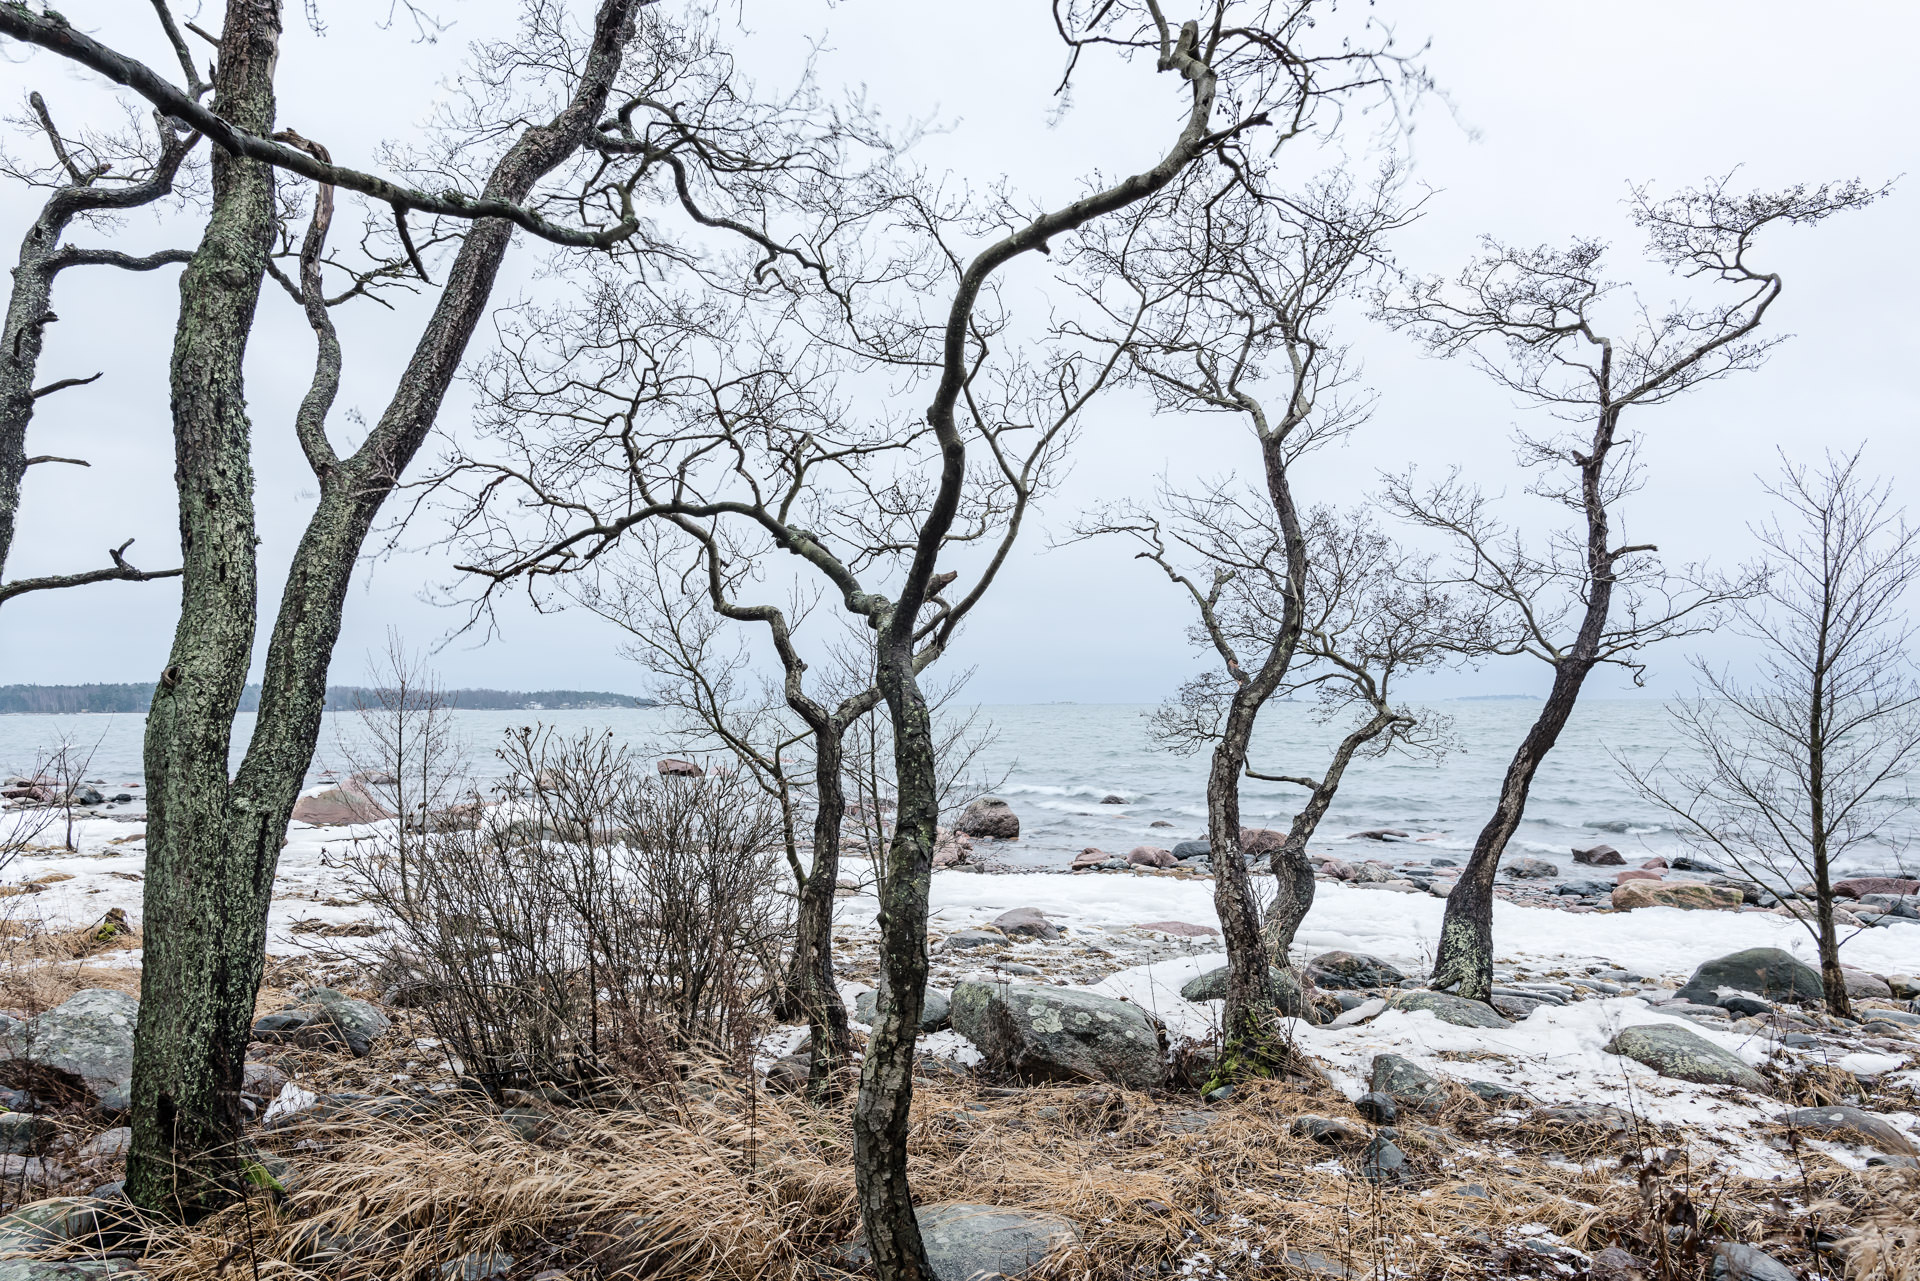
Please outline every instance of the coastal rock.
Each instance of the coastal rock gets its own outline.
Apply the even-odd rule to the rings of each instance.
[[[1071,868],[1076,871],[1085,870],[1101,866],[1114,856],[1096,847],[1085,847],[1073,860]]]
[[[391,1020],[375,1006],[328,988],[309,988],[297,1003],[256,1021],[251,1032],[255,1041],[270,1044],[290,1044],[312,1049],[347,1049],[356,1057],[365,1057],[370,1051],[372,1041],[391,1027]]]
[[[1010,937],[1051,940],[1061,937],[1063,932],[1059,927],[1048,921],[1043,913],[1033,907],[1022,907],[1009,910],[994,919],[991,925]]]
[[[1364,1128],[1348,1120],[1311,1114],[1302,1114],[1295,1117],[1288,1127],[1291,1134],[1328,1146],[1343,1148],[1358,1147],[1367,1142],[1369,1135]]]
[[[659,775],[666,777],[677,777],[696,778],[704,776],[704,768],[692,761],[676,758],[661,758],[656,765]]]
[[[140,1005],[135,997],[112,989],[90,989],[78,993],[59,1006],[9,1030],[3,1041],[7,1055],[49,1068],[84,1085],[104,1107],[114,1111],[128,1106],[132,1071],[134,1031]]]
[[[1717,1005],[1721,991],[1746,992],[1774,1001],[1799,1002],[1817,1002],[1823,999],[1824,992],[1819,972],[1786,951],[1770,948],[1751,948],[1710,960],[1700,965],[1676,994],[1676,999],[1706,1005]]]
[[[1297,1018],[1307,1017],[1308,1008],[1299,978],[1290,971],[1270,967],[1269,973],[1275,992],[1276,1006],[1284,1016]],[[1188,981],[1180,990],[1183,999],[1196,1002],[1225,999],[1228,985],[1228,967],[1221,966]]]
[[[1203,840],[1177,842],[1173,847],[1171,851],[1175,858],[1181,860],[1186,860],[1199,857],[1210,857],[1211,851],[1209,843]]]
[[[1128,854],[1126,859],[1130,865],[1157,868],[1170,868],[1178,865],[1179,861],[1169,850],[1158,847],[1144,845],[1133,848]]]
[[[1860,909],[1871,907],[1892,915],[1908,918],[1920,918],[1920,894],[1869,893],[1859,896]]]
[[[1375,1134],[1361,1160],[1361,1170],[1363,1177],[1376,1184],[1391,1186],[1412,1182],[1413,1175],[1404,1152],[1384,1134]]]
[[[1920,880],[1891,877],[1858,877],[1840,880],[1831,887],[1836,896],[1858,899],[1868,894],[1920,895]]]
[[[985,1281],[989,1278],[1016,1280],[1026,1275],[1054,1251],[1074,1243],[1078,1236],[1071,1222],[1059,1216],[1035,1211],[960,1203],[919,1204],[914,1211],[935,1281]],[[848,1263],[863,1268],[871,1255],[861,1240],[844,1251]]]
[[[1354,1106],[1363,1118],[1375,1124],[1390,1125],[1394,1123],[1398,1114],[1398,1105],[1390,1095],[1370,1090],[1355,1100]],[[1379,1064],[1376,1059],[1376,1072]]]
[[[1781,1124],[1791,1129],[1815,1132],[1842,1142],[1867,1146],[1888,1154],[1916,1156],[1916,1143],[1887,1120],[1854,1107],[1841,1105],[1795,1109],[1781,1117]]]
[[[318,826],[356,825],[373,823],[393,817],[391,812],[357,790],[334,788],[309,796],[302,796],[296,801],[291,816],[293,820]]]
[[[1429,1011],[1441,1021],[1464,1027],[1499,1028],[1511,1027],[1511,1023],[1490,1005],[1446,993],[1423,990],[1398,992],[1388,1000],[1388,1009],[1409,1012]]]
[[[1502,870],[1503,874],[1511,879],[1549,879],[1559,876],[1559,870],[1556,865],[1546,860],[1528,857],[1512,859]]]
[[[1105,1081],[1141,1090],[1158,1085],[1165,1077],[1165,1066],[1157,1030],[1140,1007],[1078,989],[1029,984],[967,982],[957,987],[951,1002],[952,1027],[974,1044],[994,1067],[1022,1078]]]
[[[987,796],[977,799],[968,805],[955,825],[957,831],[969,836],[1008,840],[1019,839],[1021,822],[1006,801],[997,797]]]
[[[1613,847],[1603,844],[1584,849],[1574,849],[1571,851],[1574,863],[1586,866],[1623,866],[1625,861],[1622,855]]]
[[[1494,1009],[1511,1020],[1522,1021],[1531,1015],[1533,1011],[1550,1002],[1536,997],[1511,995],[1496,993],[1492,996],[1490,1003]]]
[[[1353,867],[1342,860],[1332,858],[1322,859],[1318,866],[1318,872],[1343,881],[1352,879],[1353,874]]]
[[[1793,1271],[1760,1249],[1739,1242],[1722,1240],[1713,1244],[1714,1259],[1712,1273],[1713,1281],[1798,1281]]]
[[[1660,882],[1665,879],[1659,870],[1641,868],[1623,870],[1615,874],[1615,885],[1621,885],[1636,881]]]
[[[1562,896],[1585,896],[1604,897],[1610,895],[1614,886],[1605,881],[1570,881],[1558,886],[1557,893]]]
[[[1394,874],[1388,867],[1369,861],[1353,866],[1350,881],[1357,884],[1380,884],[1395,880]]]
[[[1650,882],[1642,880],[1630,880],[1615,887],[1612,896],[1612,905],[1617,910],[1632,910],[1641,908],[1666,906],[1689,910],[1731,910],[1741,907],[1743,897],[1739,890],[1697,882]]]
[[[1172,920],[1165,920],[1138,924],[1130,927],[1137,930],[1162,933],[1182,937],[1200,938],[1205,937],[1216,937],[1221,933],[1216,927]]]
[[[1724,869],[1708,861],[1687,856],[1677,856],[1670,862],[1673,870],[1686,871],[1698,874],[1725,875]]]
[[[1128,803],[1124,798],[1118,795],[1109,794],[1102,798],[1100,804],[1105,805],[1124,805]]]
[[[96,1253],[119,1246],[139,1230],[138,1215],[128,1203],[91,1197],[58,1197],[27,1203],[0,1218],[0,1258],[67,1250]],[[113,1274],[109,1273],[75,1273],[76,1276]],[[37,1281],[31,1273],[22,1274]]]
[[[996,932],[977,929],[960,930],[946,937],[942,945],[944,950],[957,951],[1004,944],[1007,940],[1004,936]]]
[[[1404,1057],[1391,1053],[1376,1055],[1372,1061],[1369,1083],[1371,1094],[1387,1096],[1397,1105],[1419,1112],[1436,1113],[1445,1109],[1449,1096],[1446,1087],[1440,1080]]]
[[[935,867],[953,867],[967,862],[973,854],[972,839],[965,834],[944,827],[936,830],[935,846],[932,860]]]
[[[1337,950],[1314,956],[1306,966],[1305,973],[1308,980],[1315,987],[1332,990],[1352,990],[1391,987],[1408,977],[1392,963],[1370,955]]]
[[[946,1025],[950,1015],[950,997],[938,989],[927,987],[923,997],[923,1008],[919,1027],[924,1032],[934,1032]],[[861,993],[855,998],[854,1017],[857,1021],[872,1026],[877,1018],[877,990],[869,990]]]
[[[1604,1047],[1607,1052],[1633,1059],[1667,1077],[1702,1084],[1731,1085],[1761,1093],[1767,1088],[1764,1078],[1734,1054],[1689,1029],[1675,1024],[1656,1024],[1624,1028]]]
[[[1847,992],[1850,997],[1875,999],[1891,999],[1893,995],[1890,985],[1878,975],[1843,965],[1842,974]]]
[[[1349,834],[1348,839],[1368,839],[1380,841],[1385,841],[1391,839],[1411,839],[1408,832],[1396,829],[1370,829]]]
[[[1630,1133],[1636,1128],[1637,1122],[1632,1114],[1620,1108],[1602,1104],[1576,1103],[1542,1109],[1536,1115],[1540,1120],[1576,1130],[1603,1132],[1610,1135]]]
[[[1242,827],[1239,832],[1239,843],[1243,854],[1250,858],[1264,858],[1282,847],[1285,841],[1285,834],[1272,829]]]

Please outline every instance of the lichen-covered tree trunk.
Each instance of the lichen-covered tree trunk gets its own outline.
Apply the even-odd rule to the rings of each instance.
[[[883,626],[877,680],[891,716],[895,745],[897,812],[879,918],[882,933],[880,988],[889,998],[880,1002],[861,1073],[859,1096],[853,1119],[856,1183],[864,1228],[878,1275],[891,1281],[933,1281],[914,1211],[905,1158],[909,1126],[912,1068],[928,970],[926,919],[939,808],[931,714],[913,668],[910,637],[895,640]]]
[[[147,721],[144,756],[148,806],[141,1014],[136,1031],[132,1100],[133,1148],[125,1185],[136,1205],[189,1219],[201,1216],[231,1195],[240,1125],[238,1094],[262,958],[266,895],[285,822],[268,843],[236,841],[231,820],[256,818],[229,805],[228,743],[251,656],[257,613],[250,432],[242,371],[273,228],[273,177],[266,165],[214,153],[213,204],[201,244],[183,274],[171,382],[183,567],[182,613]],[[243,0],[228,7],[215,79],[213,109],[233,124],[262,135],[272,132],[280,15],[273,0]]]
[[[811,867],[801,891],[796,923],[795,950],[788,984],[802,995],[812,1043],[807,1092],[815,1102],[827,1103],[841,1097],[840,1072],[851,1052],[851,1037],[846,1010],[834,979],[832,949],[832,916],[838,876],[841,833],[846,809],[843,772],[843,722],[831,717],[815,728],[816,806]]]
[[[320,729],[329,666],[353,569],[378,510],[428,433],[488,301],[513,229],[501,220],[478,221],[468,232],[438,303],[386,410],[360,450],[343,460],[309,448],[321,485],[321,499],[295,553],[270,642],[253,738],[238,773],[227,782],[228,739],[255,638],[254,541],[248,431],[240,371],[271,228],[272,183],[264,169],[216,155],[215,209],[205,241],[182,282],[183,309],[174,362],[175,416],[186,574],[172,662],[157,689],[145,739],[149,808],[142,1016],[136,1034],[128,1193],[142,1207],[192,1219],[232,1195],[240,1135],[238,1094],[262,966],[268,903],[279,850]],[[495,165],[486,193],[516,202],[578,149],[604,108],[641,0],[603,0],[573,99],[551,123],[527,128]],[[264,117],[227,115],[245,128],[270,133],[272,51],[279,30],[277,8],[257,2],[230,7],[225,40],[215,103],[227,78],[239,76],[264,103]],[[327,381],[328,344],[323,343],[316,387]]]
[[[1259,905],[1254,895],[1240,841],[1240,778],[1245,767],[1252,729],[1264,697],[1249,683],[1236,692],[1211,760],[1207,788],[1210,849],[1214,875],[1214,901],[1228,958],[1228,990],[1224,1005],[1222,1034],[1229,1053],[1236,1044],[1258,1036],[1275,1003],[1267,948],[1262,936]]]

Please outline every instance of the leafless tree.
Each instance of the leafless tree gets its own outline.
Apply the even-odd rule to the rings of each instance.
[[[1706,854],[1724,859],[1788,903],[1810,881],[1815,911],[1796,913],[1816,940],[1828,1010],[1838,1017],[1852,1017],[1834,914],[1832,871],[1835,861],[1901,844],[1895,821],[1913,812],[1909,779],[1920,760],[1920,688],[1912,653],[1916,634],[1905,608],[1920,575],[1920,538],[1894,500],[1891,482],[1868,479],[1857,453],[1829,456],[1819,471],[1791,464],[1768,490],[1788,511],[1756,529],[1770,573],[1764,593],[1742,604],[1737,632],[1759,646],[1757,679],[1747,683],[1696,658],[1700,693],[1669,708],[1692,760],[1649,768],[1623,767],[1643,795],[1676,818],[1683,836]]]
[[[1260,1071],[1260,1044],[1286,1045],[1264,1031],[1276,1004],[1269,963],[1286,964],[1285,952],[1271,958],[1243,855],[1239,795],[1256,720],[1273,695],[1291,686],[1310,616],[1323,623],[1362,604],[1355,598],[1314,599],[1311,589],[1339,585],[1344,567],[1316,566],[1296,492],[1296,468],[1308,453],[1351,432],[1368,414],[1373,397],[1356,387],[1357,370],[1331,338],[1333,308],[1355,295],[1386,252],[1386,239],[1415,216],[1398,194],[1399,174],[1390,163],[1366,184],[1336,171],[1290,196],[1272,192],[1258,165],[1236,157],[1213,184],[1172,189],[1095,233],[1083,258],[1088,291],[1112,321],[1128,321],[1127,304],[1143,318],[1113,327],[1133,379],[1150,390],[1161,414],[1230,414],[1248,426],[1258,458],[1261,486],[1246,491],[1225,482],[1192,492],[1162,489],[1171,529],[1148,510],[1112,509],[1079,527],[1078,535],[1127,534],[1191,599],[1199,616],[1194,638],[1220,662],[1155,719],[1166,744],[1176,750],[1212,750],[1207,795],[1215,894],[1230,966],[1222,1030],[1234,1060]],[[1289,941],[1312,897],[1304,841],[1338,784],[1338,768],[1310,784],[1318,802],[1302,812],[1300,838],[1271,851],[1284,893],[1277,906],[1277,935]],[[1363,743],[1413,724],[1376,696]],[[1330,512],[1313,518],[1331,553],[1344,532]],[[1323,629],[1315,643],[1332,642],[1335,632]]]
[[[206,223],[183,278],[170,382],[184,561],[181,618],[147,723],[149,807],[142,1015],[136,1039],[128,1194],[144,1208],[193,1219],[239,1191],[240,1077],[261,969],[265,922],[277,852],[315,744],[347,586],[377,515],[431,429],[476,330],[516,228],[562,249],[595,250],[685,271],[751,277],[770,290],[821,266],[803,225],[788,233],[777,185],[801,189],[843,168],[839,149],[861,130],[857,114],[830,110],[806,87],[766,103],[748,87],[700,14],[671,20],[644,0],[601,0],[584,31],[561,6],[529,2],[516,37],[482,43],[425,141],[395,146],[408,172],[391,178],[333,161],[325,145],[279,125],[274,88],[283,13],[277,0],[226,7],[209,99],[164,0],[154,1],[186,82],[182,85],[47,10],[0,4],[0,37],[38,46],[117,83],[211,142],[211,200]],[[284,172],[317,186],[295,274],[286,272],[317,339],[315,371],[292,428],[318,483],[319,501],[296,550],[268,645],[256,728],[237,776],[227,771],[230,734],[259,631],[251,421],[242,370],[284,208],[275,176]],[[438,291],[390,400],[356,449],[336,450],[328,422],[340,381],[341,350],[327,304],[353,290],[325,288],[332,190],[355,192],[392,219],[391,249]],[[459,242],[449,261],[432,266],[410,219]]]
[[[1492,903],[1497,865],[1522,817],[1532,779],[1567,723],[1586,678],[1599,666],[1616,664],[1639,678],[1642,652],[1650,645],[1715,626],[1724,605],[1752,593],[1756,581],[1663,569],[1652,543],[1631,543],[1619,530],[1622,502],[1638,488],[1637,439],[1621,426],[1626,412],[1655,408],[1708,381],[1757,367],[1781,337],[1756,337],[1781,292],[1782,279],[1752,262],[1755,238],[1775,224],[1807,226],[1871,202],[1881,193],[1854,181],[1740,195],[1722,178],[1663,200],[1635,187],[1629,205],[1634,224],[1648,236],[1648,256],[1679,276],[1724,287],[1719,301],[1655,307],[1637,300],[1610,308],[1619,290],[1601,275],[1602,243],[1578,239],[1567,248],[1510,248],[1494,241],[1451,283],[1425,278],[1380,298],[1386,320],[1413,333],[1437,356],[1463,356],[1525,403],[1566,425],[1549,433],[1521,435],[1521,461],[1538,474],[1528,491],[1572,512],[1575,524],[1536,547],[1500,521],[1489,498],[1456,475],[1423,489],[1411,473],[1388,479],[1384,500],[1410,523],[1441,535],[1456,549],[1456,563],[1443,583],[1486,594],[1502,614],[1503,652],[1533,656],[1553,669],[1552,689],[1507,769],[1497,802],[1448,901],[1431,981],[1470,999],[1488,1000],[1492,979]]]

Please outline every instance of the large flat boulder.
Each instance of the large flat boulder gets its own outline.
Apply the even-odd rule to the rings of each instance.
[[[1633,1059],[1666,1077],[1702,1084],[1729,1085],[1763,1093],[1767,1084],[1760,1074],[1731,1052],[1687,1028],[1674,1024],[1656,1024],[1623,1028],[1605,1047],[1607,1052]]]
[[[1750,993],[1773,1001],[1816,1002],[1823,999],[1824,991],[1819,971],[1785,951],[1772,948],[1750,948],[1710,960],[1697,967],[1688,981],[1676,994],[1676,999],[1704,1005],[1718,1005],[1722,993],[1728,991]]]
[[[925,1032],[937,1031],[946,1024],[950,1013],[950,999],[945,993],[929,986],[924,993],[920,1029]],[[854,1018],[860,1022],[872,1026],[876,1021],[878,1010],[878,990],[870,990],[861,993],[856,997],[854,1005]]]
[[[1061,1216],[1022,1209],[962,1203],[932,1203],[915,1206],[915,1215],[935,1281],[1016,1281],[1036,1268],[1049,1254],[1078,1240],[1073,1224]],[[847,1262],[863,1267],[871,1257],[863,1239],[846,1250]]]
[[[1739,908],[1744,900],[1741,891],[1735,888],[1696,882],[1657,882],[1639,879],[1630,879],[1616,886],[1612,894],[1612,905],[1617,910],[1632,910],[1640,908],[1665,906],[1689,910],[1730,910]]]
[[[1308,1018],[1308,1008],[1299,978],[1291,972],[1275,968],[1269,970],[1275,993],[1276,1006],[1284,1016],[1296,1018]],[[1229,970],[1227,966],[1220,966],[1189,981],[1181,987],[1181,997],[1190,1001],[1224,1000],[1227,994]]]
[[[1369,1085],[1372,1093],[1387,1096],[1398,1106],[1415,1111],[1434,1113],[1444,1109],[1449,1099],[1449,1091],[1439,1079],[1402,1056],[1394,1054],[1379,1054],[1372,1060]]]
[[[1341,951],[1331,951],[1311,958],[1306,967],[1306,975],[1314,986],[1324,989],[1358,990],[1393,986],[1406,978],[1405,973],[1391,963],[1371,955]]]
[[[1007,802],[1000,798],[988,796],[979,798],[968,805],[955,825],[955,830],[968,836],[1009,840],[1018,839],[1020,832],[1020,821]]]
[[[49,1068],[84,1085],[105,1108],[117,1110],[129,1106],[135,1028],[140,1003],[130,994],[110,989],[90,989],[78,993],[60,1005],[10,1029],[3,1046],[9,1056]]]
[[[1094,1080],[1145,1090],[1162,1083],[1166,1069],[1158,1032],[1139,1006],[1078,989],[1032,984],[966,982],[957,987],[950,1003],[952,1027],[974,1044],[993,1067],[1020,1077],[1047,1080]]]
[[[1795,1109],[1785,1114],[1780,1122],[1788,1128],[1811,1132],[1846,1143],[1868,1146],[1889,1154],[1916,1156],[1916,1143],[1887,1120],[1851,1106],[1837,1105]]]
[[[1400,991],[1388,1000],[1388,1009],[1409,1012],[1428,1011],[1441,1021],[1463,1027],[1506,1028],[1512,1024],[1490,1005],[1446,993],[1422,990]]]
[[[1920,894],[1920,880],[1894,877],[1859,877],[1840,880],[1831,887],[1836,896],[1858,899],[1870,894],[1905,895]]]
[[[393,817],[392,813],[356,788],[341,787],[298,798],[291,815],[293,820],[319,826],[354,825],[373,823]]]

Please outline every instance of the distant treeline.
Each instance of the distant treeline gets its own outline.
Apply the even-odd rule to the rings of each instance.
[[[145,713],[151,702],[154,684],[146,683],[65,685],[0,685],[0,713],[74,714],[79,713]],[[654,707],[654,701],[610,692],[570,690],[512,691],[489,689],[459,689],[443,691],[448,704],[465,710],[540,710]],[[366,687],[332,686],[327,690],[326,710],[347,711],[377,704],[377,691]],[[239,710],[247,713],[258,709],[259,685],[248,685],[243,693]]]

